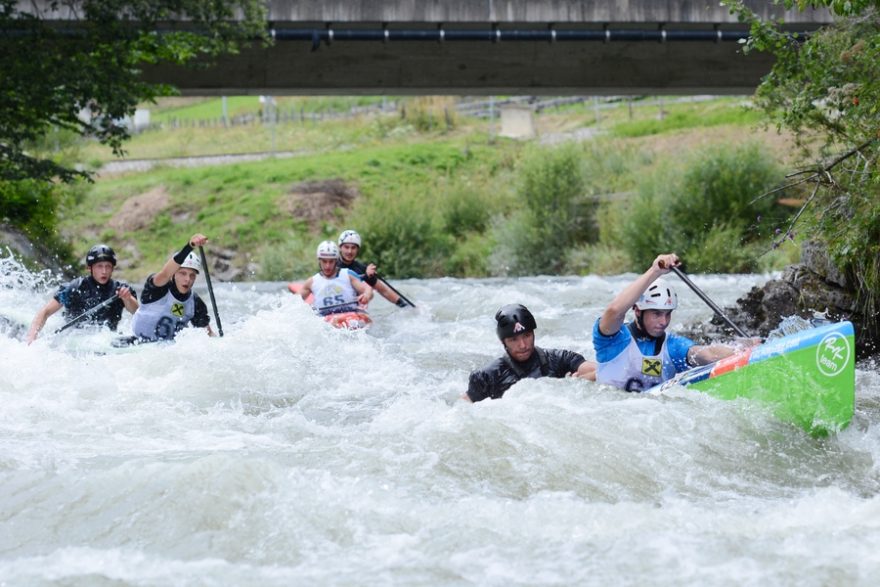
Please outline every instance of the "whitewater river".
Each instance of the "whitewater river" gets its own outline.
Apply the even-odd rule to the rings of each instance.
[[[469,371],[497,357],[502,349],[494,334],[493,313],[503,303],[522,302],[537,315],[539,346],[574,349],[592,359],[591,328],[604,305],[633,277],[403,280],[395,283],[419,308],[404,311],[378,298],[371,306],[375,324],[370,332],[332,332],[280,283],[214,284],[225,338],[208,339],[201,331],[184,331],[176,344],[105,354],[111,334],[50,333],[64,322],[57,314],[34,346],[0,335],[0,585],[122,586],[289,585],[875,585],[880,571],[880,376],[875,366],[859,365],[854,424],[831,438],[815,439],[745,401],[726,402],[680,388],[660,397],[636,396],[578,380],[528,380],[513,387],[502,400],[471,405],[460,401]],[[47,281],[6,263],[0,285],[0,315],[27,323],[50,296]],[[697,276],[693,280],[723,306],[767,276]],[[710,310],[682,286],[673,325],[710,318]]]

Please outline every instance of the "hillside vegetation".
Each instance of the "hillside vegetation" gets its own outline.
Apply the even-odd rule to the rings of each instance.
[[[750,271],[777,268],[798,255],[794,243],[771,250],[772,235],[793,211],[770,199],[752,200],[781,181],[783,156],[790,151],[787,138],[757,127],[757,115],[739,99],[727,98],[698,102],[601,106],[588,101],[535,114],[538,139],[522,141],[498,137],[501,123],[459,115],[450,98],[399,99],[397,112],[333,118],[225,126],[216,123],[220,100],[174,101],[153,107],[152,121],[201,120],[189,126],[148,131],[135,136],[127,146],[129,159],[272,152],[277,158],[196,168],[157,167],[149,171],[100,176],[64,202],[59,218],[60,230],[78,252],[101,240],[118,249],[121,275],[136,281],[155,270],[196,231],[210,236],[209,254],[224,261],[215,269],[222,278],[271,280],[302,278],[313,272],[316,243],[347,228],[359,229],[365,240],[362,258],[376,261],[387,276],[409,277],[608,273],[639,270],[660,250],[675,250],[686,258],[692,271]],[[379,99],[277,98],[278,110],[332,113],[383,102]],[[70,146],[64,153],[97,168],[115,158],[97,144]],[[260,114],[257,98],[229,99],[227,112]],[[801,194],[786,193],[777,196],[797,200]]]

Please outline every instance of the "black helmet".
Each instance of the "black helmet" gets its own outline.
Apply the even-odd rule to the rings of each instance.
[[[535,319],[529,310],[524,306],[520,304],[509,304],[502,307],[496,312],[495,319],[497,323],[496,328],[496,332],[500,340],[525,332],[534,331],[537,327]]]
[[[99,244],[92,247],[88,252],[86,258],[87,266],[91,267],[95,263],[102,261],[109,261],[115,267],[117,263],[115,252],[108,246],[104,244]]]

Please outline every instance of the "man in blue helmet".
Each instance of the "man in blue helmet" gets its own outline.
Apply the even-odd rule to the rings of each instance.
[[[581,355],[572,351],[555,349],[545,349],[535,346],[535,337],[534,332],[537,327],[535,318],[527,308],[520,304],[508,304],[496,311],[496,333],[507,353],[483,368],[470,373],[468,390],[461,398],[472,402],[477,402],[487,398],[498,399],[514,384],[522,379],[546,377],[560,378],[572,376],[595,381],[595,363],[588,361]]]
[[[698,365],[704,365],[726,357],[737,351],[734,347],[719,344],[709,345],[697,345],[689,338],[666,332],[671,320],[672,311],[678,307],[678,297],[673,288],[659,279],[681,263],[675,254],[662,254],[655,259],[650,268],[615,297],[595,324],[593,330],[593,341],[598,363],[596,381],[631,391],[643,391],[671,378],[677,373]],[[624,325],[626,313],[631,308],[636,316],[634,321]]]
[[[362,239],[357,231],[348,229],[342,232],[338,239],[337,244],[339,248],[339,258],[337,262],[338,267],[347,269],[392,303],[400,307],[408,307],[407,303],[395,292],[379,279],[375,264],[371,263],[367,265],[356,260],[362,244]]]
[[[97,325],[107,325],[111,330],[116,330],[124,309],[133,314],[139,308],[135,292],[127,283],[112,279],[112,274],[117,263],[116,255],[112,248],[104,244],[97,244],[89,250],[86,257],[89,275],[78,278],[60,287],[54,296],[43,308],[38,311],[30,327],[26,340],[29,345],[34,341],[50,316],[63,308],[66,318],[75,318],[113,297],[118,296],[113,302],[81,320],[76,326]]]

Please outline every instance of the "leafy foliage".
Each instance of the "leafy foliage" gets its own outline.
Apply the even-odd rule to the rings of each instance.
[[[585,199],[588,184],[583,151],[575,143],[562,146],[543,150],[534,149],[527,153],[518,173],[517,197],[526,207],[512,215],[506,226],[500,228],[498,239],[501,246],[501,265],[512,274],[556,274],[565,267],[568,249],[575,244],[596,241],[596,231],[593,226],[594,203]]]
[[[775,55],[776,63],[757,91],[757,102],[780,126],[793,130],[803,140],[819,138],[822,143],[817,157],[806,152],[804,169],[791,175],[791,185],[810,186],[807,199],[795,219],[805,223],[815,239],[825,242],[832,257],[854,284],[867,330],[880,337],[880,213],[878,160],[880,156],[880,3],[876,0],[786,0],[785,4],[803,9],[823,5],[844,18],[805,39],[793,39],[779,28],[778,23],[762,22],[740,2],[727,2],[743,21],[750,23],[752,36],[745,49],[769,51]],[[790,236],[794,221],[782,236]]]
[[[781,174],[770,155],[753,143],[732,149],[716,147],[685,163],[683,170],[677,166],[664,166],[640,182],[638,195],[632,204],[623,227],[624,248],[637,267],[647,267],[659,251],[674,251],[682,255],[690,271],[709,272],[741,272],[751,268],[750,257],[743,245],[760,237],[756,229],[764,218],[776,212],[773,200],[763,199],[754,202],[755,196],[777,183]]]
[[[70,181],[88,174],[34,153],[33,144],[54,127],[97,138],[119,154],[129,133],[122,119],[134,113],[137,104],[174,91],[168,86],[145,83],[140,77],[142,66],[161,63],[186,64],[236,50],[242,42],[265,35],[264,4],[259,0],[87,0],[49,1],[44,4],[0,0],[0,71],[4,72],[0,97],[0,180],[40,179]],[[160,22],[187,21],[192,28],[159,31]]]

